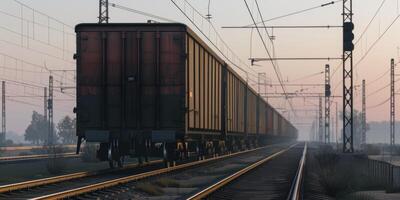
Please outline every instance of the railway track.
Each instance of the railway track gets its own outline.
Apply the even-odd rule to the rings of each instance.
[[[16,146],[14,147],[0,147],[0,151],[15,151],[32,150],[41,150],[47,148],[43,146]],[[64,148],[68,148],[75,149],[76,147],[76,145],[61,145],[60,147]]]
[[[128,164],[124,168],[120,169],[108,169],[96,171],[86,172],[81,172],[64,175],[46,178],[28,181],[17,183],[0,186],[0,199],[15,198],[20,195],[28,198],[30,192],[40,192],[43,188],[41,187],[49,187],[56,186],[61,183],[70,181],[71,187],[73,184],[73,182],[78,182],[82,179],[89,178],[96,178],[100,176],[121,172],[137,168],[140,166],[137,164]],[[142,167],[153,165],[159,165],[164,162],[161,160],[155,160],[141,166]],[[14,193],[18,193],[18,195],[14,195]],[[28,193],[25,196],[24,192]]]
[[[44,160],[47,159],[54,158],[54,155],[48,154],[39,154],[37,155],[32,155],[18,156],[14,156],[0,157],[0,163],[4,164],[5,163],[27,162],[34,161]],[[57,153],[56,158],[77,158],[80,156],[73,152],[70,153],[66,153],[58,154]]]
[[[150,179],[156,177],[180,172],[185,170],[207,165],[232,158],[241,156],[244,157],[247,155],[261,151],[272,151],[273,149],[282,148],[274,145],[222,156],[199,161],[185,163],[169,168],[164,168],[161,162],[146,166],[136,167],[129,170],[123,170],[110,173],[90,175],[86,176],[85,174],[76,174],[74,178],[65,177],[60,177],[60,181],[53,180],[49,184],[45,183],[42,183],[38,186],[31,187],[9,191],[0,190],[0,199],[58,199],[78,196],[79,198],[85,195],[85,197],[93,195],[94,192],[96,197],[104,190],[113,190],[118,186],[132,184],[133,181],[138,181]]]
[[[304,170],[307,145],[304,145],[304,148],[298,146],[284,152],[279,152],[257,162],[229,176],[188,198],[189,200],[206,199],[286,199],[295,200],[300,199],[301,193],[301,186]]]

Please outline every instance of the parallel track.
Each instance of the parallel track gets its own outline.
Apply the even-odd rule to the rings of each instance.
[[[48,154],[39,154],[37,155],[32,155],[18,156],[14,156],[0,157],[0,163],[4,164],[7,163],[26,162],[36,161],[50,159],[50,158],[54,158],[54,155]],[[65,153],[57,154],[56,158],[77,158],[80,156],[75,153],[71,153]]]
[[[130,164],[121,169],[109,169],[96,171],[86,172],[81,172],[64,175],[53,177],[34,180],[17,183],[6,185],[0,186],[0,199],[7,198],[14,198],[13,192],[17,192],[19,196],[20,195],[24,196],[24,192],[28,193],[32,192],[36,189],[40,190],[42,186],[49,186],[62,183],[62,182],[79,180],[85,178],[100,176],[120,171],[124,171],[136,168],[138,167],[138,164]],[[146,166],[160,164],[164,161],[161,160],[155,160],[148,163],[143,166]]]
[[[287,199],[294,200],[301,199],[301,190],[307,145],[305,145],[303,152],[297,147],[291,149],[278,152],[247,167],[216,183],[192,196],[188,198],[189,200],[210,199]]]
[[[133,181],[142,180],[152,177],[159,176],[170,173],[183,171],[187,169],[194,168],[201,166],[241,155],[246,155],[249,153],[272,147],[268,146],[231,154],[199,161],[196,161],[182,164],[168,168],[163,168],[161,162],[158,166],[157,164],[139,168],[134,168],[134,170],[124,170],[124,173],[117,172],[109,174],[97,175],[86,177],[78,177],[77,179],[67,180],[48,185],[47,184],[32,189],[26,190],[19,190],[15,192],[8,192],[0,195],[0,199],[4,198],[5,199],[13,198],[26,199],[28,198],[33,199],[58,199],[67,198],[89,193],[96,191],[96,192],[115,186],[128,183]],[[78,174],[75,176],[83,176],[82,174]]]

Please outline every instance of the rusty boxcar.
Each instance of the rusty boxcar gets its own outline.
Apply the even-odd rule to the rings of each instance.
[[[124,155],[146,156],[155,143],[162,144],[165,161],[175,160],[177,156],[184,155],[189,151],[196,151],[200,155],[244,148],[259,145],[267,135],[277,137],[287,135],[289,139],[296,139],[297,131],[291,124],[287,123],[293,133],[282,133],[282,117],[266,102],[237,74],[192,31],[185,24],[171,23],[141,23],[137,24],[81,24],[76,26],[77,40],[77,51],[75,57],[77,61],[77,122],[78,150],[82,141],[101,143],[97,155],[100,160],[108,160],[111,167],[122,164]]]

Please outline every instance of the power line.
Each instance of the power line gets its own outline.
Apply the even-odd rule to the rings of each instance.
[[[190,4],[187,0],[183,0],[183,2],[189,6],[193,11],[193,15],[196,13],[199,17],[207,23],[214,32],[217,39],[218,38],[219,39],[225,49],[226,50],[230,52],[224,53],[222,49],[218,47],[218,43],[213,42],[210,37],[208,37],[206,33],[199,27],[193,19],[189,17],[185,10],[182,9],[176,2],[176,0],[171,0],[171,1],[182,14],[192,23],[195,27],[214,47],[222,56],[234,66],[246,74],[246,81],[250,80],[254,82],[255,83],[257,83],[257,81],[253,79],[249,79],[247,75],[251,75],[254,77],[258,78],[258,75],[256,71],[244,63],[233,51],[222,38],[211,21],[207,20],[199,11]],[[235,60],[239,61],[241,63],[254,73],[250,73],[242,67],[240,65],[236,64]],[[230,53],[233,58],[229,58],[228,54]]]
[[[390,29],[395,23],[398,19],[399,19],[400,15],[397,15],[397,16],[385,30],[374,42],[369,48],[367,51],[361,58],[354,66],[355,69],[367,56],[368,56],[370,52],[383,37]],[[335,92],[337,88],[341,83],[341,81],[335,86],[334,90]],[[335,69],[335,71],[334,73],[338,70],[340,65]]]
[[[169,22],[175,23],[176,21],[163,17],[159,16],[149,13],[145,12],[130,8],[120,5],[113,3],[107,3],[111,6],[115,8],[116,8],[127,11],[138,14],[152,18],[164,21]]]
[[[370,47],[367,51],[362,57],[355,65],[354,67],[355,67],[361,63],[369,53],[381,39],[390,29],[395,23],[398,19],[399,19],[400,15],[397,15],[397,16],[392,22],[385,30]]]
[[[12,0],[15,2],[29,9],[30,9],[36,13],[38,13],[42,15],[47,17],[53,21],[57,22],[63,25],[64,26],[68,27],[72,29],[74,29],[74,27],[70,25],[66,24],[68,23],[62,22],[62,21],[55,18],[47,14],[45,14],[45,13],[35,9],[32,7],[17,0]]]
[[[260,22],[255,23],[255,27],[258,24],[275,20],[291,16],[303,13],[309,11],[324,7],[335,4],[336,3],[343,1],[344,0],[336,0],[338,1],[333,1],[323,4],[309,8],[298,11],[297,11],[283,15],[272,18],[271,19],[263,20]],[[248,24],[250,25],[242,26],[244,27],[251,26],[254,24]]]
[[[291,81],[289,82],[295,82],[301,80],[307,79],[313,77],[323,74],[325,73],[322,71],[320,72],[319,72],[308,75],[302,77]]]
[[[6,12],[2,10],[0,10],[0,14],[1,13],[7,16],[17,19],[25,21],[29,23],[31,23],[45,28],[49,28],[51,30],[66,34],[72,36],[76,37],[76,34],[72,32],[66,32],[64,29],[64,31],[48,25],[44,24],[31,20],[23,18],[20,17],[22,16],[19,16]],[[72,27],[71,30],[73,30]]]
[[[359,37],[355,43],[356,46],[358,43],[362,38],[366,32],[369,28],[372,23],[380,11],[386,1],[387,0],[383,0],[382,2],[376,11],[374,15],[367,25],[364,30]]]
[[[287,93],[286,95],[286,90],[283,84],[283,82],[278,72],[278,70],[274,62],[272,60],[271,63],[273,67],[278,80],[281,85],[281,87],[286,97],[287,98],[288,98]],[[256,29],[265,49],[267,54],[269,58],[272,58],[270,53],[262,36],[260,31],[258,27],[256,27]],[[255,26],[257,26],[256,22],[252,13],[246,0],[244,0],[246,6],[252,20]],[[292,103],[287,99],[288,101],[292,111],[296,116],[296,114],[293,107]]]
[[[362,38],[365,34],[376,17],[377,15],[380,11],[384,4],[386,0],[383,0],[382,2],[376,11],[374,15],[371,19],[367,25],[364,29],[362,33],[359,37],[355,43],[355,45],[358,44],[358,43]],[[333,77],[341,65],[341,64],[337,66],[332,74],[332,75],[331,79]]]
[[[16,43],[1,39],[0,40],[0,41],[17,47],[23,48],[30,51],[43,55],[53,58],[66,63],[75,64],[75,62],[71,61],[69,61],[61,57],[56,56],[45,52],[43,51],[38,50],[23,46],[19,45],[21,44],[16,44]],[[72,54],[71,57],[72,59]]]

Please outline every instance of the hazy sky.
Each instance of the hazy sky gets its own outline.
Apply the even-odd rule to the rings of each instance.
[[[98,0],[19,0],[31,7],[65,23],[65,26],[36,12],[34,14],[27,6],[22,9],[24,23],[21,25],[21,5],[12,0],[1,0],[0,5],[0,79],[31,83],[40,86],[46,86],[48,81],[48,71],[42,68],[45,64],[49,69],[74,69],[74,63],[71,58],[74,51],[74,31],[72,27],[81,22],[97,22],[98,8]],[[398,38],[400,30],[398,21],[380,40],[363,60],[354,68],[355,85],[359,85],[362,79],[375,82],[367,86],[367,106],[371,107],[385,101],[389,96],[389,87],[379,89],[389,84],[389,73],[384,74],[390,67],[390,58],[395,58],[398,62],[400,42]],[[223,29],[219,27],[230,25],[234,26],[252,24],[251,18],[242,0],[211,0],[210,13],[213,17],[212,21],[225,41],[242,60],[246,61],[250,57],[267,57],[258,37],[254,31],[251,51],[250,42],[251,31],[242,29]],[[277,57],[339,57],[341,53],[341,29],[292,29],[278,30],[273,31],[276,37],[275,46]],[[7,102],[7,129],[23,133],[29,121],[32,110],[42,112],[43,98],[31,98],[19,96],[42,96],[43,90],[10,85],[7,91],[10,101]],[[335,61],[280,61],[279,66],[283,78],[290,83],[323,83],[324,78],[323,74],[305,78],[324,70],[325,64],[330,64],[334,72],[341,62]],[[370,47],[399,14],[398,0],[386,0],[379,13],[357,45],[354,59],[357,64]],[[333,5],[285,18],[268,22],[267,25],[341,25],[342,6],[340,2]],[[169,0],[115,0],[111,2],[185,23],[193,27]],[[326,0],[303,0],[299,1],[287,0],[274,1],[270,0],[259,0],[264,20],[330,2]],[[382,2],[381,0],[354,0],[355,35],[357,40]],[[310,98],[306,99],[294,99],[293,104],[298,110],[296,119],[292,113],[290,118],[297,123],[309,123],[315,119],[316,107],[319,99]],[[70,94],[61,94],[60,89],[56,92],[55,114],[57,122],[62,115],[70,114],[75,103],[73,101],[75,91],[70,89],[64,91]],[[110,7],[111,22],[143,22],[151,18]],[[369,121],[389,120],[389,103],[381,106],[367,109],[367,117]],[[74,73],[55,71],[56,87],[74,85]],[[272,83],[278,83],[270,62],[263,62],[251,68],[256,72],[266,72]],[[332,87],[336,89],[334,95],[342,95],[341,84],[342,70],[341,66],[332,77]],[[203,15],[207,14],[208,0],[189,0]],[[287,87],[288,93],[302,89],[306,92],[323,92],[323,88],[297,87]],[[270,101],[276,108],[289,108],[285,99],[274,99]],[[355,92],[355,108],[361,109],[361,91],[359,87]],[[307,138],[310,126],[299,125],[302,131],[301,138]],[[251,10],[256,15],[254,0],[248,0]],[[267,87],[270,92],[282,92],[279,87]],[[27,62],[22,64],[10,56]],[[341,108],[341,99],[335,99]],[[21,42],[21,30],[24,36]],[[31,25],[34,18],[35,26]],[[49,34],[48,23],[51,28]],[[15,101],[24,101],[24,104]]]

